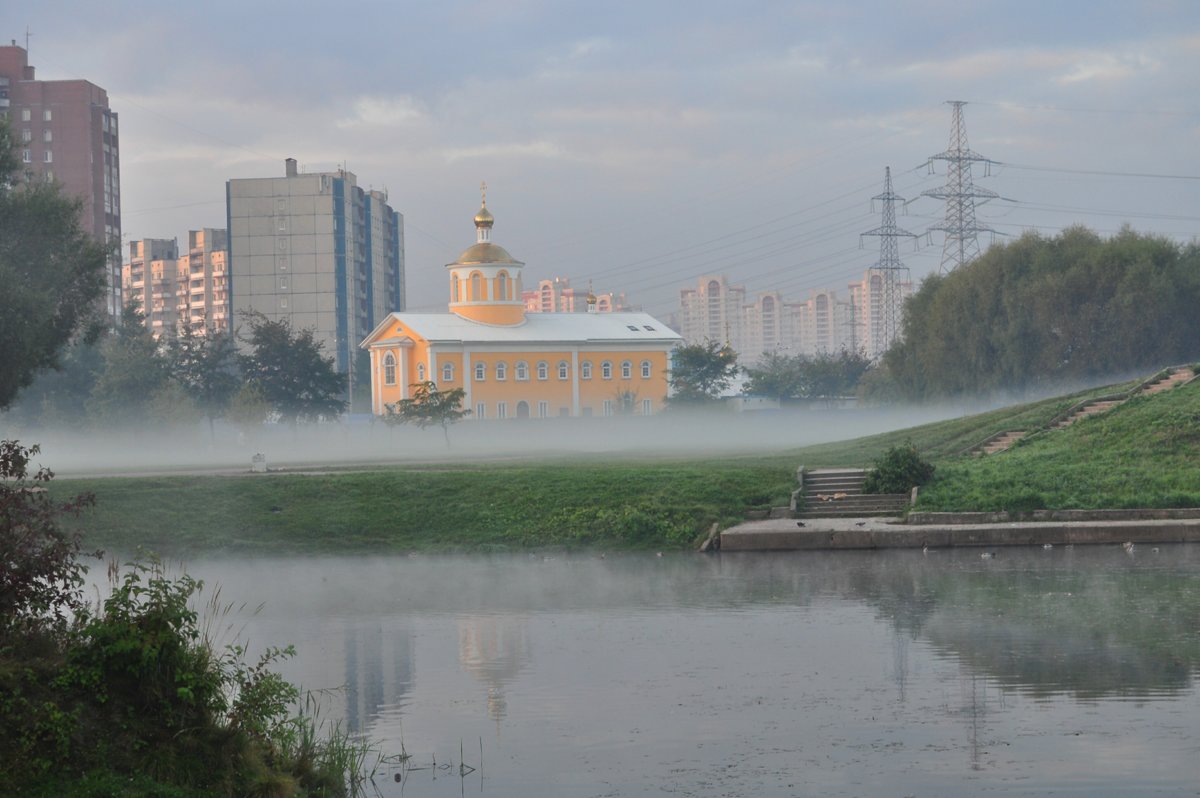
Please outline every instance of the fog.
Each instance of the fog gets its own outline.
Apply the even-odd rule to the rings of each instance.
[[[249,434],[219,423],[211,435],[206,425],[166,427],[149,423],[141,427],[102,431],[60,428],[19,429],[5,423],[4,436],[42,445],[37,461],[52,468],[59,477],[180,473],[235,473],[249,471],[253,455],[263,453],[268,470],[304,470],[399,464],[552,458],[713,456],[772,453],[904,428],[981,411],[983,406],[945,405],[936,407],[831,409],[821,408],[742,412],[667,413],[651,417],[517,419],[479,423],[468,420],[449,427],[449,447],[440,428],[392,427],[362,416],[330,424],[266,425]]]

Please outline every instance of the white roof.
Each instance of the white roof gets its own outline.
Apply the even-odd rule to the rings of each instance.
[[[682,341],[682,337],[649,314],[621,312],[617,313],[527,313],[522,324],[509,326],[493,325],[472,321],[451,313],[425,314],[393,313],[378,327],[376,332],[396,319],[430,342],[560,343],[565,342],[603,342],[671,344]]]

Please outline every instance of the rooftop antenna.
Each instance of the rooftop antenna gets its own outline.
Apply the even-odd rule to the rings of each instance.
[[[25,34],[25,48],[28,55],[29,47],[29,41],[32,34],[27,26]]]

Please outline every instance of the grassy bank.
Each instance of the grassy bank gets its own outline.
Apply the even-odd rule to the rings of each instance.
[[[1038,430],[1081,400],[1128,390],[1137,383],[1126,383],[845,442],[739,457],[679,460],[552,461],[427,467],[381,467],[372,471],[208,477],[113,478],[59,481],[55,489],[64,495],[91,490],[98,505],[79,521],[89,544],[126,552],[139,545],[168,556],[206,551],[332,553],[384,551],[490,551],[548,547],[689,548],[716,522],[723,528],[743,520],[747,511],[787,504],[797,467],[866,466],[889,447],[910,441],[938,466],[934,481],[922,491],[919,507],[926,510],[976,510],[1200,505],[1199,437],[1200,384],[1130,402],[1108,414],[1053,433],[1036,433],[1010,452],[985,458],[966,457],[962,452],[991,435],[1004,430]]]
[[[532,547],[585,547],[618,548],[685,547],[715,522],[725,526],[739,521],[749,509],[787,503],[795,470],[782,462],[693,462],[633,463],[567,463],[446,467],[435,469],[381,469],[376,471],[311,475],[276,474],[228,477],[117,478],[58,482],[55,489],[64,493],[94,491],[98,504],[79,521],[90,545],[127,551],[139,545],[163,554],[182,554],[204,550],[321,552],[455,550],[498,550]]]
[[[1108,412],[1077,423],[1066,429],[1036,433],[1007,452],[987,457],[951,460],[939,464],[935,480],[921,491],[917,509],[965,511],[1171,507],[1200,507],[1200,381],[1155,396],[1134,398]]]

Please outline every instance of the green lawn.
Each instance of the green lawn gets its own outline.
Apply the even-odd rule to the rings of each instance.
[[[165,556],[207,551],[258,552],[482,551],[553,547],[638,548],[685,548],[695,545],[715,522],[723,528],[742,520],[748,510],[785,505],[794,486],[795,467],[864,466],[890,446],[910,441],[938,467],[933,481],[920,491],[919,510],[974,510],[1200,506],[1200,382],[1129,403],[1063,431],[1035,433],[1008,452],[977,459],[962,453],[995,432],[1017,429],[1038,430],[1082,399],[1129,390],[1133,382],[839,443],[736,457],[659,460],[554,461],[380,468],[372,471],[215,477],[112,478],[56,481],[56,495],[93,491],[98,504],[78,521],[90,545],[127,552],[140,545]]]

